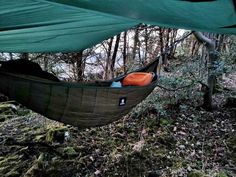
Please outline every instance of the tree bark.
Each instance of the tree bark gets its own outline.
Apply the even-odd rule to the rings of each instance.
[[[123,68],[125,74],[127,70],[127,65],[126,67],[127,63],[127,33],[125,30],[124,35],[124,39],[123,54]]]

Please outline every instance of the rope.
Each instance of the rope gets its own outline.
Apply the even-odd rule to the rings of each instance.
[[[171,45],[167,47],[163,53],[163,54],[167,54],[174,46],[181,42],[185,39],[192,34],[194,33],[192,32],[189,33],[182,37],[181,35],[181,38],[177,39],[177,40],[170,44]]]
[[[180,87],[174,89],[172,88],[167,88],[163,86],[156,83],[156,86],[161,88],[162,89],[169,91],[177,91],[191,86],[195,84],[195,82],[192,82],[191,84]]]
[[[179,39],[178,39],[172,43],[167,47],[166,47],[164,52],[161,54],[157,56],[156,57],[150,64],[154,63],[155,62],[161,58],[162,58],[164,54],[168,54],[169,51],[176,45],[180,42],[182,41],[193,33],[194,32],[192,32],[188,33],[188,34],[184,36]]]
[[[156,57],[157,58],[153,61],[155,61],[159,59],[159,63],[158,63],[156,71],[157,71],[158,76],[160,76],[160,73],[162,61],[163,55],[168,54],[169,51],[176,45],[185,39],[192,34],[194,33],[192,32],[191,32],[187,34],[179,39],[178,39],[168,46],[162,54]],[[192,82],[191,84],[176,88],[175,89],[171,88],[167,88],[163,86],[156,83],[156,86],[161,88],[162,89],[169,91],[175,91],[180,90],[191,86],[196,82]]]
[[[168,51],[169,53],[172,48],[173,50],[173,47],[185,39],[192,34],[194,33],[192,32],[191,32],[182,37],[176,40],[167,47],[166,46],[165,51],[158,56],[156,58],[154,61],[159,60],[159,63],[157,67],[157,73],[160,74],[161,66],[162,62],[163,64],[162,59],[165,54],[168,54]]]

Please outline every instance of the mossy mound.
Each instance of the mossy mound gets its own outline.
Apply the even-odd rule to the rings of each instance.
[[[67,128],[65,127],[61,127],[57,128],[53,128],[49,129],[46,135],[46,141],[49,143],[63,143],[65,139],[65,133],[67,130]]]
[[[77,155],[77,153],[73,147],[67,147],[63,149],[63,153],[68,156],[73,156]]]

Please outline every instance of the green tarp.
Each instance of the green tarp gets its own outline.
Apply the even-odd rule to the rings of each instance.
[[[67,52],[78,51],[92,46],[120,32],[138,24],[143,23],[167,27],[189,29],[199,31],[205,31],[219,33],[236,34],[236,8],[235,1],[231,0],[140,0],[0,0],[0,52]]]

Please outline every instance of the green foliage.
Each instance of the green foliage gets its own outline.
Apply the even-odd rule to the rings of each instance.
[[[228,176],[225,171],[220,171],[220,172],[217,177],[228,177]]]
[[[227,37],[229,38],[227,42],[227,45],[225,45],[225,51],[224,49],[221,53],[221,58],[227,63],[232,64],[236,64],[236,37],[232,35],[232,36]]]
[[[220,57],[223,62],[225,62],[224,73],[231,73],[234,69],[235,71],[236,57],[236,38],[235,36],[231,36],[228,38],[232,39],[228,41],[228,45],[226,45],[226,49],[222,51]]]
[[[164,126],[171,125],[173,122],[174,121],[170,119],[166,119],[162,118],[160,120],[160,125]]]
[[[200,171],[195,170],[191,172],[190,172],[187,177],[206,177],[206,175]]]
[[[63,153],[67,155],[68,156],[73,156],[77,154],[77,153],[73,147],[66,147],[63,149]]]
[[[200,90],[200,86],[199,82],[203,82],[199,69],[196,70],[196,68],[199,68],[199,64],[200,60],[196,59],[194,61],[190,61],[185,63],[185,65],[176,67],[174,71],[168,74],[164,75],[159,79],[158,84],[161,87],[156,90],[146,99],[140,104],[132,111],[131,116],[136,117],[140,117],[151,116],[151,114],[155,114],[156,118],[157,118],[160,125],[164,126],[172,124],[170,116],[170,111],[176,111],[187,112],[189,108],[186,104],[191,103],[197,104],[198,100],[201,100],[203,94]],[[160,88],[163,91],[159,92]],[[207,77],[202,77],[205,78]]]
[[[158,114],[158,117],[166,117],[168,116],[167,112],[163,106],[162,103],[163,103],[159,94],[159,93],[154,91],[154,92],[149,95],[147,99],[146,99],[138,105],[132,111],[130,114],[132,115],[130,116],[136,118],[148,116],[149,115],[153,113],[154,114]]]
[[[187,100],[191,100],[194,96],[196,99],[201,97],[203,93],[196,91],[199,85],[197,81],[192,78],[184,76],[170,76],[168,77],[164,77],[160,80],[159,85],[163,86],[165,91],[165,88],[167,88],[166,93],[167,97],[166,101],[165,99],[166,104],[178,104],[182,102],[180,101]],[[170,89],[172,90],[167,90]]]

